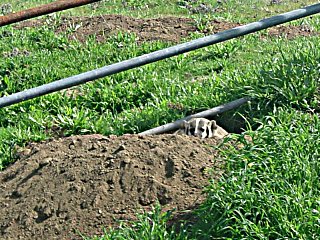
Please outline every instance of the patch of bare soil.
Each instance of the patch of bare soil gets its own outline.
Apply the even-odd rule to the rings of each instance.
[[[195,32],[197,29],[192,19],[184,18],[169,17],[156,19],[140,19],[119,15],[102,15],[104,16],[84,17],[74,17],[62,18],[56,29],[57,33],[65,32],[69,29],[72,29],[69,35],[69,39],[76,39],[83,42],[90,36],[96,36],[97,42],[102,42],[111,35],[118,33],[120,31],[130,33],[135,33],[138,38],[138,41],[151,41],[160,40],[172,42],[179,42],[183,38],[189,36],[190,32]],[[17,28],[30,27],[37,27],[43,25],[45,21],[39,20],[29,20],[17,25]]]
[[[304,37],[319,35],[311,29],[307,27],[303,26],[298,27],[296,26],[285,26],[281,25],[273,28],[270,28],[268,31],[269,36],[273,36],[277,37],[278,36],[285,37],[289,39],[292,39],[298,36],[306,36]]]
[[[130,33],[135,33],[138,38],[137,41],[154,41],[159,40],[172,42],[176,43],[189,36],[193,32],[201,32],[198,28],[196,23],[193,19],[178,17],[166,17],[151,19],[138,19],[126,16],[118,15],[102,15],[104,16],[84,17],[73,17],[63,18],[57,26],[55,31],[58,33],[69,31],[69,39],[76,39],[83,42],[90,36],[95,35],[98,42],[103,42],[111,35],[115,34],[119,31]],[[269,31],[269,35],[274,36],[284,36],[289,38],[293,38],[299,36],[310,36],[316,34],[312,31],[303,27],[287,26],[273,27]],[[201,31],[207,34],[211,34],[230,29],[241,25],[240,24],[217,20],[206,23],[206,29]],[[33,27],[42,26],[46,22],[43,20],[31,20],[23,22],[16,26],[16,28]]]
[[[101,135],[89,135],[55,139],[45,142],[31,144],[18,154],[18,161],[0,173],[0,239],[81,239],[76,231],[89,235],[102,235],[103,227],[116,226],[118,220],[134,220],[136,211],[148,210],[158,202],[162,205],[164,210],[177,209],[177,214],[183,210],[191,209],[201,203],[205,197],[203,193],[203,187],[208,184],[208,178],[219,178],[221,174],[221,162],[216,159],[217,152],[212,146],[218,145],[215,139],[202,140],[194,137],[175,135],[143,136],[131,135],[119,137],[105,137]],[[204,169],[213,167],[217,169],[216,176],[209,176]]]

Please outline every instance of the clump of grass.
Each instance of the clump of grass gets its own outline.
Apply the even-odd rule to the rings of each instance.
[[[253,143],[249,143],[241,150],[228,150],[224,152],[226,164],[226,174],[220,181],[211,185],[208,190],[209,198],[200,211],[201,219],[195,234],[202,239],[207,239],[211,237],[237,239],[242,238],[277,239],[317,239],[320,235],[320,205],[319,198],[320,190],[318,182],[320,169],[320,165],[318,160],[320,156],[319,141],[320,124],[318,116],[299,112],[284,108],[276,108],[273,115],[264,118],[258,131],[253,134]]]
[[[92,238],[83,236],[83,239],[100,240],[125,240],[129,239],[136,240],[166,240],[175,239],[186,240],[188,235],[186,231],[176,232],[174,227],[168,227],[167,225],[168,221],[172,218],[172,212],[161,212],[161,207],[158,203],[150,212],[145,212],[142,214],[137,214],[137,220],[132,222],[127,223],[121,222],[119,227],[113,228],[105,229],[104,234],[102,237],[97,236]]]
[[[287,52],[288,47],[280,45],[278,51],[279,57],[275,57],[271,61],[267,61],[264,66],[259,67],[260,80],[259,84],[254,91],[265,98],[281,104],[289,104],[300,109],[315,109],[319,107],[319,100],[316,96],[319,88],[320,67],[318,63],[320,59],[319,48],[319,42],[306,42],[300,41],[296,43],[296,47],[300,50]]]

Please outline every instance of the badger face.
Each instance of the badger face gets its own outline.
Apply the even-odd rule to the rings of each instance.
[[[213,121],[210,121],[204,118],[195,118],[188,121],[184,121],[184,126],[185,134],[202,138],[211,138],[213,135],[212,129],[216,127],[216,123],[213,119]]]
[[[193,118],[191,119],[183,122],[180,128],[176,133],[177,134],[185,134],[190,136],[194,136],[202,138],[213,138],[222,139],[228,135],[228,132],[221,127],[217,125],[215,120],[210,121],[210,120],[203,118]]]

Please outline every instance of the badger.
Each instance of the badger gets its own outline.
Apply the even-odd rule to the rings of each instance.
[[[206,138],[214,138],[221,139],[227,136],[228,132],[221,127],[217,125],[215,120],[210,120],[203,118],[192,118],[188,121],[184,120],[183,121],[180,127],[175,133],[178,134],[186,134],[186,135],[199,137],[203,139]]]

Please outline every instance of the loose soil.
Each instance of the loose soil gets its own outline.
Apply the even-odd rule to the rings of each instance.
[[[191,33],[196,32],[202,32],[206,34],[210,34],[215,33],[239,26],[239,23],[233,23],[220,20],[215,20],[207,23],[206,28],[201,31],[199,30],[195,21],[189,18],[175,17],[166,17],[151,19],[138,19],[126,16],[118,15],[102,15],[104,16],[84,17],[64,17],[57,23],[55,31],[58,33],[69,31],[68,35],[69,39],[76,39],[83,42],[90,36],[95,36],[98,42],[103,42],[111,35],[118,33],[119,31],[136,34],[138,42],[147,41],[158,41],[156,40],[167,41],[177,43],[183,39],[189,37]],[[302,26],[279,26],[268,29],[268,35],[273,36],[283,36],[289,38],[293,38],[299,36],[311,36],[317,34],[311,30]],[[51,27],[56,23],[46,20],[29,20],[16,25],[16,28],[20,29],[26,27],[38,27],[47,24]]]
[[[177,216],[182,211],[189,210],[201,203],[206,198],[202,188],[207,185],[210,179],[220,178],[222,162],[218,160],[215,146],[219,143],[214,139],[199,139],[195,137],[167,134],[169,135],[147,136],[127,135],[119,137],[107,137],[100,135],[74,136],[65,138],[54,139],[39,143],[33,143],[16,154],[20,158],[12,165],[0,173],[0,239],[81,239],[77,232],[88,235],[101,235],[103,227],[117,226],[119,220],[134,220],[137,212],[148,211],[158,202],[166,210],[176,209]],[[215,174],[208,175],[206,168],[216,168]]]

